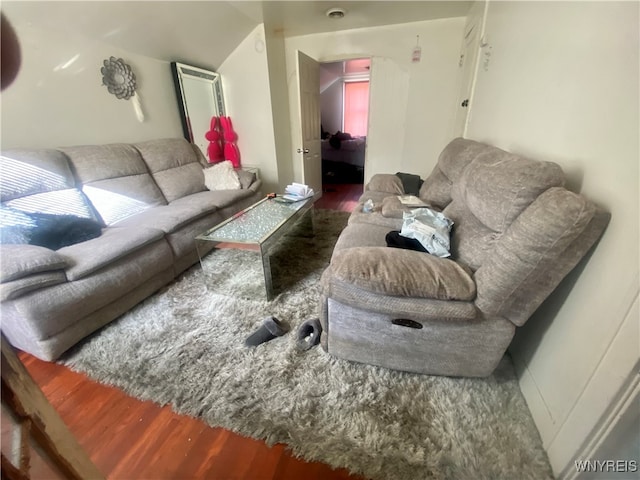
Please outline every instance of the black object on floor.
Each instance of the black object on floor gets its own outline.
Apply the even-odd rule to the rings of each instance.
[[[273,316],[270,316],[264,319],[261,326],[245,340],[245,346],[253,347],[283,335],[288,332],[288,326]]]
[[[322,329],[319,319],[315,318],[306,321],[299,327],[297,337],[297,346],[299,350],[308,350],[319,343]]]

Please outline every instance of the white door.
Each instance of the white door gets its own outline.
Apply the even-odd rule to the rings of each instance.
[[[296,139],[296,151],[302,159],[303,182],[313,188],[316,194],[322,193],[322,177],[320,128],[320,99],[319,76],[319,64],[312,58],[297,50],[298,60],[298,68],[300,111],[300,138]]]
[[[466,26],[462,49],[459,64],[462,70],[460,88],[457,106],[455,123],[454,128],[454,137],[460,137],[465,135],[468,118],[468,114],[470,106],[474,76],[478,57],[479,47],[481,18],[476,17],[470,19]]]

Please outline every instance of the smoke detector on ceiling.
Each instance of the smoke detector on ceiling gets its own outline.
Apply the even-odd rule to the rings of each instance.
[[[347,12],[343,9],[338,7],[334,7],[326,11],[326,15],[327,17],[336,19],[343,18]]]

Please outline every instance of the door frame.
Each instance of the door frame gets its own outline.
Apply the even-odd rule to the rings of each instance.
[[[368,154],[368,147],[370,136],[371,113],[372,91],[372,87],[374,75],[373,59],[372,55],[355,55],[344,56],[340,55],[335,57],[331,57],[326,59],[321,58],[317,60],[320,65],[332,63],[343,63],[350,60],[369,59],[369,90],[368,101],[367,124],[367,129],[365,147],[365,155],[363,169],[363,178],[366,178],[366,173]],[[344,85],[343,83],[342,112],[342,128],[344,128]]]

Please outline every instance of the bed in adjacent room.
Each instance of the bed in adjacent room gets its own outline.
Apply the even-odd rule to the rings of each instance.
[[[362,183],[365,157],[366,137],[353,137],[346,133],[339,132],[321,141],[321,149],[323,168],[323,173],[325,178],[325,182],[332,183]]]

